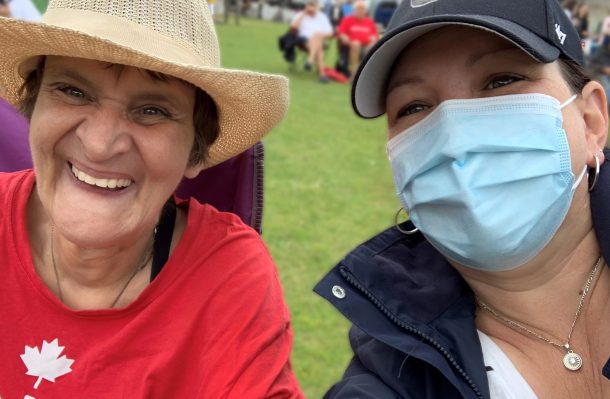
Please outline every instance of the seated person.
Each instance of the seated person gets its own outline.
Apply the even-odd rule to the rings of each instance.
[[[7,6],[10,8],[10,15],[12,18],[30,21],[37,22],[35,21],[40,21],[41,17],[40,13],[32,1],[33,0],[4,0],[4,3],[11,3]]]
[[[259,235],[235,216],[194,200],[177,200],[173,194],[180,181],[237,155],[256,143],[280,121],[288,108],[288,81],[282,76],[222,68],[216,32],[206,3],[198,0],[139,2],[104,0],[73,2],[50,0],[41,23],[0,17],[0,92],[6,101],[19,109],[29,122],[29,140],[34,169],[0,174],[0,318],[4,326],[0,343],[0,398],[84,398],[299,399],[303,397],[289,362],[293,332],[275,264]]]
[[[374,21],[367,14],[368,10],[366,4],[363,0],[359,0],[354,3],[353,14],[344,18],[339,26],[337,30],[338,36],[341,43],[349,48],[349,70],[352,79],[363,55],[379,40],[379,35]]]
[[[298,40],[298,44],[303,46],[308,53],[308,58],[305,64],[305,70],[311,70],[314,64],[316,65],[318,70],[320,81],[324,83],[328,82],[328,78],[324,73],[324,44],[325,40],[333,36],[333,29],[327,16],[319,10],[319,6],[317,0],[308,0],[304,10],[296,14],[292,22],[291,27],[297,34]]]
[[[610,36],[606,36],[602,44],[602,45],[591,59],[589,65],[590,70],[594,78],[600,82],[604,88],[607,98],[610,98]]]
[[[338,27],[344,16],[343,13],[343,0],[333,0],[325,9],[325,13],[328,17],[331,23],[331,26],[335,29]]]
[[[10,17],[11,15],[10,9],[6,1],[7,0],[0,0],[0,17]]]

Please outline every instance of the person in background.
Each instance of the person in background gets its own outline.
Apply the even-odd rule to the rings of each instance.
[[[40,21],[41,15],[39,11],[36,7],[31,0],[11,0],[9,5],[11,12],[11,16],[14,18],[33,22]]]
[[[353,14],[342,19],[337,31],[338,37],[342,44],[349,49],[349,71],[352,79],[363,56],[378,40],[379,36],[375,22],[368,15],[368,11],[366,3],[362,0],[358,0],[354,3]]]
[[[585,75],[581,43],[577,32],[556,0],[402,1],[387,31],[362,61],[352,87],[352,105],[357,114],[367,119],[385,115],[388,128],[386,148],[399,200],[411,219],[373,237],[345,257],[314,289],[354,323],[349,335],[354,355],[342,379],[327,392],[325,399],[385,399],[610,398],[610,269],[610,168],[605,161],[610,151],[603,151],[608,134],[607,102],[602,86]]]
[[[610,36],[606,36],[602,44],[590,60],[589,66],[592,76],[601,83],[605,90],[606,98],[610,100]]]
[[[328,3],[326,11],[326,15],[327,15],[334,30],[338,27],[340,23],[343,18],[343,12],[342,8],[343,0],[335,0]]]
[[[11,17],[11,11],[9,6],[7,2],[7,0],[0,0],[0,17]]]
[[[293,19],[291,25],[291,30],[296,31],[298,45],[302,46],[306,49],[308,56],[304,66],[305,70],[311,70],[316,66],[318,73],[320,83],[329,83],[329,78],[324,74],[325,62],[324,64],[325,44],[326,40],[332,38],[334,33],[333,29],[327,15],[320,11],[317,0],[307,0],[304,10],[296,14]]]
[[[562,2],[562,6],[563,10],[568,18],[568,19],[572,20],[572,19],[574,15],[574,11],[577,5],[576,1],[574,0],[563,0]]]
[[[19,108],[28,121],[33,169],[0,174],[0,319],[2,323],[0,389],[1,398],[274,398],[297,399],[303,397],[290,365],[292,334],[289,315],[274,262],[260,236],[235,214],[221,212],[192,198],[184,202],[173,195],[181,180],[238,155],[256,143],[282,119],[288,107],[288,83],[286,77],[221,67],[218,41],[207,4],[198,0],[85,1],[51,0],[40,24],[0,17],[0,92],[9,103]]]
[[[601,25],[599,41],[600,45],[604,41],[606,37],[610,37],[610,5],[607,9],[607,14],[605,18],[603,20]]]
[[[575,11],[572,17],[572,21],[574,25],[576,30],[579,34],[581,40],[587,39],[589,36],[589,7],[587,3],[583,3],[576,6]]]

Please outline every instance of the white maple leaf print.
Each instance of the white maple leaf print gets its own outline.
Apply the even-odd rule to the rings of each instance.
[[[70,367],[74,361],[73,359],[68,359],[65,355],[58,357],[65,348],[58,345],[58,338],[49,343],[45,340],[43,340],[42,348],[39,353],[38,347],[30,347],[26,345],[24,354],[20,355],[28,370],[25,374],[39,377],[34,385],[34,389],[37,389],[43,378],[51,382],[55,382],[55,378],[59,377],[72,371]]]

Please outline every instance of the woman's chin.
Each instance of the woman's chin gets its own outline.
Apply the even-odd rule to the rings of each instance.
[[[75,222],[63,223],[61,219],[56,222],[55,229],[61,236],[80,248],[95,249],[99,249],[111,247],[128,245],[131,240],[131,236],[135,236],[135,234],[130,234],[124,227],[109,224],[73,223]]]

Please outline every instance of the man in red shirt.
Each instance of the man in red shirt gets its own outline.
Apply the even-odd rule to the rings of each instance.
[[[379,38],[379,35],[374,21],[367,14],[367,6],[364,1],[359,0],[354,3],[353,13],[342,20],[337,30],[341,43],[349,48],[349,68],[352,79],[362,57],[372,46]]]

